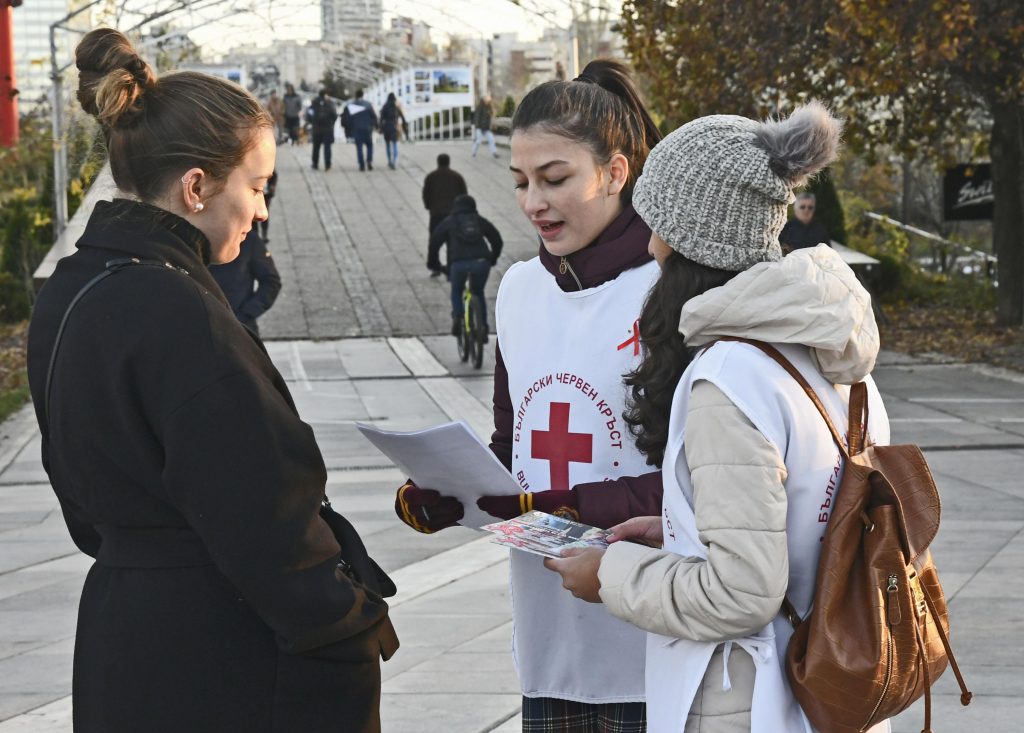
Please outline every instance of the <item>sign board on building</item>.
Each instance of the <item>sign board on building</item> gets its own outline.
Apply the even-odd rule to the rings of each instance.
[[[471,107],[475,105],[473,72],[469,64],[447,64],[447,65],[411,67],[390,75],[367,91],[366,95],[378,110],[391,92],[395,93],[402,105],[405,115],[410,119],[426,115],[437,110],[459,107]]]
[[[944,219],[948,221],[987,220],[992,219],[994,199],[990,163],[982,164],[961,164],[946,170],[944,181]]]

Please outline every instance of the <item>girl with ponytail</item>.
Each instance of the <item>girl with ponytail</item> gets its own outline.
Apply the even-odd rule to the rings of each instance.
[[[784,667],[793,625],[782,609],[786,599],[799,617],[805,617],[812,602],[821,543],[845,460],[817,410],[801,386],[771,354],[780,354],[813,388],[834,424],[846,425],[851,384],[864,381],[869,397],[867,433],[876,444],[888,444],[889,428],[884,406],[870,375],[880,345],[868,294],[838,254],[824,244],[782,256],[778,239],[794,189],[836,158],[842,126],[820,103],[810,103],[782,121],[761,122],[722,114],[694,120],[668,135],[650,154],[634,193],[634,207],[651,228],[650,250],[663,269],[641,315],[643,361],[627,379],[632,394],[626,418],[642,451],[663,465],[664,497],[658,511],[614,527],[611,547],[544,562],[579,599],[603,604],[609,613],[648,631],[646,668],[648,725],[651,733],[814,732],[789,687]]]
[[[95,559],[82,589],[73,663],[74,729],[78,733],[171,733],[379,731],[380,660],[398,646],[383,597],[390,582],[377,576],[354,531],[322,504],[327,473],[317,445],[258,338],[239,323],[206,266],[233,260],[253,223],[268,217],[262,192],[276,162],[273,123],[257,100],[236,84],[192,71],[158,77],[120,32],[104,28],[86,34],[76,51],[79,102],[102,125],[118,197],[97,203],[74,254],[61,260],[37,298],[29,332],[28,373],[42,440],[42,458],[72,538],[81,550]],[[338,537],[347,537],[343,559]]]
[[[512,120],[510,171],[518,204],[538,233],[538,257],[513,265],[504,275],[496,301],[497,342],[494,393],[495,430],[490,447],[523,486],[527,507],[603,527],[661,510],[661,477],[637,450],[622,419],[626,393],[621,379],[640,363],[640,307],[659,270],[647,250],[651,231],[631,206],[634,185],[650,149],[661,139],[625,68],[615,61],[596,60],[575,80],[544,83],[526,94]],[[515,660],[523,693],[523,731],[638,732],[644,730],[644,638],[638,630],[572,597],[534,555],[511,552]],[[421,531],[434,532],[456,522],[464,510],[456,500],[408,483],[399,490],[395,508],[402,520]],[[519,496],[480,498],[478,507],[498,518],[510,518],[523,512]]]

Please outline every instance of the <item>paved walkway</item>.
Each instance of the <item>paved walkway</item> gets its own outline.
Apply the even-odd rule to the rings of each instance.
[[[484,436],[490,431],[491,354],[479,373],[458,362],[447,328],[447,295],[442,282],[428,279],[423,263],[427,215],[418,205],[418,181],[443,146],[404,146],[400,170],[357,173],[348,148],[338,145],[335,169],[328,174],[306,171],[306,149],[281,150],[279,197],[272,206],[271,244],[286,282],[281,299],[262,323],[272,357],[289,383],[302,415],[314,428],[329,467],[329,496],[365,536],[368,547],[402,589],[392,604],[403,648],[384,668],[384,731],[466,733],[518,730],[518,688],[509,653],[510,636],[506,552],[466,528],[423,537],[407,529],[392,515],[393,490],[403,477],[357,435],[356,420],[407,430],[461,417]],[[960,709],[952,675],[946,674],[937,687],[935,731],[1019,731],[1024,707],[1024,493],[1024,377],[975,366],[884,354],[876,375],[890,413],[894,440],[922,443],[944,497],[943,525],[934,549],[951,604],[954,646],[976,698],[970,708]],[[39,445],[31,410],[26,408],[0,427],[0,731],[70,732],[71,656],[78,596],[89,561],[72,546],[38,459]],[[500,264],[533,254],[534,247],[512,199],[505,165],[455,148],[452,161],[481,200],[481,209],[509,238],[509,254]],[[896,733],[920,731],[922,715],[917,707],[895,721]]]

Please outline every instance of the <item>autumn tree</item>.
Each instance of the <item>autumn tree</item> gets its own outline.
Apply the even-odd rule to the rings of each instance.
[[[992,247],[999,260],[997,318],[1001,324],[1016,325],[1024,322],[1024,176],[1024,53],[1024,4],[1019,0],[842,0],[830,3],[802,0],[774,3],[751,0],[625,0],[622,27],[636,67],[648,77],[655,105],[672,126],[705,114],[734,113],[753,117],[783,113],[811,95],[825,100],[846,119],[847,143],[856,151],[884,145],[910,156],[943,160],[967,131],[980,127],[987,132],[996,201]]]

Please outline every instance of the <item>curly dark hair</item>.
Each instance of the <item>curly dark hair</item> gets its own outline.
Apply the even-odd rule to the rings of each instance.
[[[640,317],[642,359],[638,367],[623,378],[630,392],[623,417],[635,439],[637,448],[646,456],[648,464],[661,468],[666,448],[672,400],[677,384],[697,350],[686,346],[683,334],[678,329],[681,309],[690,299],[727,282],[738,273],[708,267],[697,263],[673,251],[662,265],[662,272],[647,298]]]

